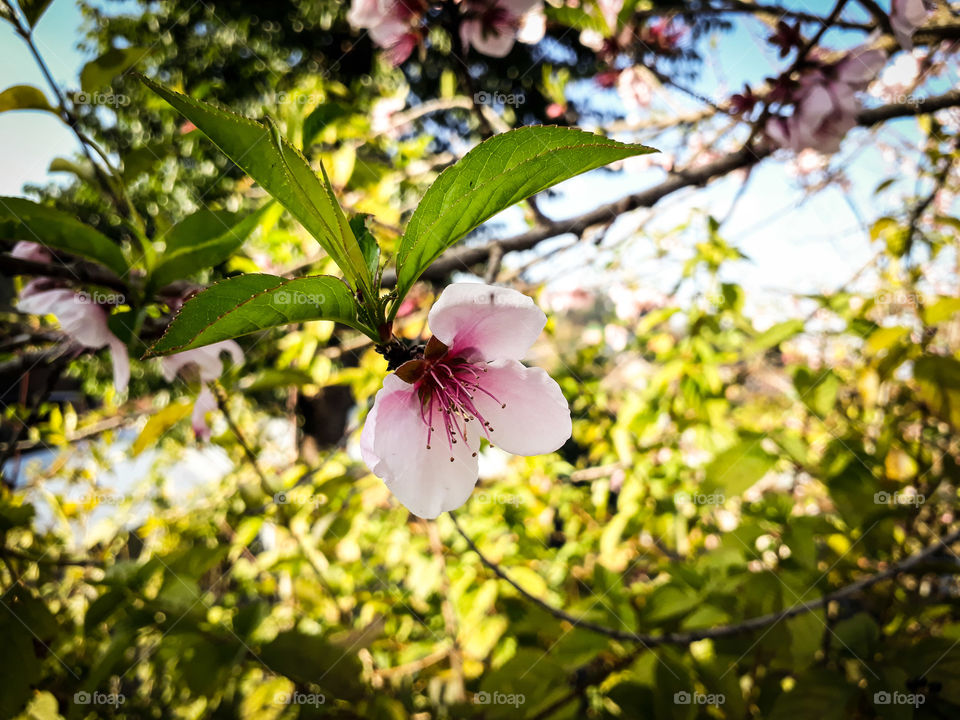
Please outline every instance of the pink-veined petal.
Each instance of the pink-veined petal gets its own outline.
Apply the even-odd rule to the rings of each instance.
[[[481,391],[474,392],[474,402],[484,418],[492,427],[490,438],[495,446],[514,454],[528,456],[549,453],[559,449],[570,437],[572,428],[569,407],[557,383],[541,368],[529,368],[514,360],[500,360],[489,364],[480,382],[482,389],[495,396],[496,400]]]
[[[431,309],[427,320],[432,333],[456,354],[473,349],[479,357],[486,360],[507,359],[519,360],[524,356],[539,335],[546,323],[546,316],[530,297],[511,289],[476,283],[455,283],[446,287]]]
[[[418,517],[435,518],[442,512],[458,508],[467,501],[478,479],[478,460],[472,456],[479,444],[475,422],[468,423],[468,443],[459,440],[450,451],[438,412],[434,418],[435,430],[431,439],[431,449],[427,450],[427,427],[420,417],[420,401],[414,386],[404,382],[394,375],[388,375],[376,397],[374,407],[368,416],[361,435],[361,455],[371,471],[383,480],[389,489],[408,510]]]

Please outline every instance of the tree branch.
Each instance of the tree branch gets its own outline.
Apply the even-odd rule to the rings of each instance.
[[[526,591],[501,568],[482,553],[471,538],[465,533],[454,514],[449,514],[459,533],[484,564],[500,578],[508,583],[524,597],[556,618],[593,632],[619,640],[637,642],[648,648],[665,645],[688,645],[699,640],[724,638],[754,631],[783,620],[821,608],[834,601],[850,597],[880,582],[909,571],[935,555],[949,545],[960,540],[960,530],[950,533],[923,550],[898,563],[891,565],[887,570],[864,578],[809,602],[803,602],[781,611],[755,617],[736,624],[682,633],[667,633],[655,635],[619,630],[573,616]]]
[[[580,234],[593,225],[608,223],[617,216],[636,209],[651,207],[666,196],[688,187],[706,185],[710,180],[756,164],[771,155],[776,148],[769,143],[761,142],[745,147],[715,161],[690,170],[680,170],[662,183],[575,217],[543,224],[516,236],[475,247],[462,247],[445,253],[423,273],[422,279],[435,280],[445,278],[450,272],[465,269],[488,260],[498,245],[506,253],[531,249],[544,241],[567,233]],[[895,103],[861,111],[856,118],[859,125],[868,127],[890,119],[927,114],[946,108],[960,105],[960,90],[952,90],[946,93],[911,103]],[[388,270],[383,277],[383,287],[393,287],[396,282],[396,273]]]

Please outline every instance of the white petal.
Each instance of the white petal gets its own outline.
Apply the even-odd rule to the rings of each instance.
[[[431,450],[427,449],[427,427],[420,416],[420,402],[414,387],[389,374],[378,393],[361,435],[361,451],[364,461],[377,476],[381,477],[400,502],[413,514],[423,518],[435,518],[442,512],[458,508],[467,501],[478,479],[478,459],[472,456],[479,446],[475,421],[468,424],[468,444],[461,439],[449,449],[442,421],[436,413],[433,422],[435,428],[431,440]]]
[[[492,426],[491,439],[494,445],[514,454],[528,456],[549,453],[559,449],[570,437],[572,429],[569,407],[557,383],[542,368],[528,368],[513,360],[501,360],[486,365],[487,371],[479,381],[483,389],[495,396],[496,400],[479,391],[474,392],[474,402],[486,421]]]
[[[478,283],[455,283],[446,287],[432,307],[428,317],[428,323],[433,334],[456,354],[475,349],[475,354],[485,360],[508,359],[521,360],[546,325],[546,316],[531,298],[515,290]]]

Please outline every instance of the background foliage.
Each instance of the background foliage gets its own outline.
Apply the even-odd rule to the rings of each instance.
[[[759,164],[774,151],[760,132],[771,102],[750,115],[695,90],[716,39],[746,23],[775,32],[777,19],[800,24],[806,39],[828,26],[844,48],[878,28],[892,57],[900,53],[873,2],[814,8],[819,24],[788,8],[764,14],[741,3],[625,4],[631,36],[614,53],[591,50],[578,40],[594,5],[548,5],[547,37],[498,59],[459,51],[454,3],[432,9],[429,41],[398,68],[346,20],[346,6],[325,2],[82,2],[90,63],[65,95],[62,118],[105,152],[118,177],[104,181],[101,157],[79,155],[60,162],[76,179],[29,190],[32,197],[96,229],[139,266],[115,290],[133,293],[146,254],[175,242],[169,229],[197,211],[212,211],[230,226],[260,209],[240,245],[208,267],[187,264],[145,295],[135,329],[120,302],[111,319],[134,358],[129,393],[114,392],[108,356],[69,345],[50,322],[14,311],[23,265],[3,265],[3,479],[0,501],[0,717],[355,718],[735,718],[951,717],[960,705],[960,628],[956,548],[960,369],[956,272],[957,218],[956,19],[944,2],[915,42],[923,71],[904,97],[873,95],[857,119],[861,126],[904,116],[910,128],[896,160],[917,171],[916,187],[897,190],[899,212],[863,218],[875,257],[844,288],[796,298],[790,316],[762,317],[727,271],[748,259],[693,193],[675,227],[607,236],[612,221],[688,187]],[[529,459],[484,452],[480,484],[466,507],[431,523],[412,518],[358,459],[357,433],[387,366],[367,337],[329,322],[305,322],[243,339],[244,360],[213,383],[218,402],[209,443],[199,441],[187,420],[199,387],[196,377],[167,382],[156,360],[138,360],[190,291],[250,271],[297,277],[336,270],[310,237],[190,124],[125,71],[132,67],[186,94],[275,122],[310,160],[323,160],[341,202],[352,213],[365,213],[386,254],[435,175],[479,140],[508,127],[544,123],[586,126],[659,147],[672,165],[659,183],[632,194],[631,160],[597,173],[621,205],[570,219],[544,215],[548,193],[471,235],[454,262],[442,258],[400,307],[395,333],[410,341],[422,338],[430,302],[455,269],[533,293],[551,318],[533,357],[559,381],[574,414],[574,437],[556,454]],[[612,76],[644,66],[653,93],[694,103],[694,112],[655,105],[635,112],[605,101]],[[650,263],[682,258],[671,292],[659,294],[637,285],[630,248],[653,247]],[[590,246],[592,270],[571,286],[549,282],[565,250]],[[801,176],[811,195],[850,183],[840,166],[820,157],[817,171]],[[109,290],[97,267],[64,253],[78,288]],[[658,46],[650,32],[665,17],[685,28],[682,41]],[[42,22],[43,3],[21,3],[22,16]],[[6,250],[21,238],[13,225],[0,225]],[[525,96],[523,103],[487,103],[496,94]],[[899,178],[873,177],[879,195]]]

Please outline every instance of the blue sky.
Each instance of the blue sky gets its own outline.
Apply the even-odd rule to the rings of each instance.
[[[743,283],[757,301],[776,303],[784,291],[809,292],[839,287],[875,253],[859,220],[898,210],[896,186],[880,197],[873,194],[876,185],[891,172],[869,141],[866,131],[855,130],[833,162],[843,165],[853,185],[849,200],[840,191],[829,189],[807,200],[781,161],[767,161],[754,170],[748,190],[739,200],[723,228],[723,235],[752,259],[730,268],[727,279]],[[0,149],[5,169],[0,178],[0,195],[18,195],[25,183],[41,183],[53,177],[46,171],[52,158],[73,155],[77,150],[76,138],[55,118],[42,112],[11,112],[0,114]],[[694,88],[702,94],[719,99],[741,88],[744,82],[758,83],[782,65],[756,25],[749,26],[737,15],[735,32],[717,36],[715,48]],[[80,68],[88,59],[76,49],[82,18],[73,0],[54,0],[35,31],[36,41],[57,80],[66,87],[76,87]],[[653,184],[663,177],[656,169],[642,173],[592,176],[568,181],[560,199],[543,204],[548,212],[562,218]],[[693,207],[723,217],[727,215],[741,182],[731,177],[712,184],[709,189],[671,198],[659,205],[650,228],[666,229],[687,220]],[[26,47],[4,22],[0,28],[0,87],[26,82],[49,92]],[[629,280],[661,286],[672,284],[677,272],[664,272],[664,264],[678,272],[685,253],[652,263],[653,244],[642,234],[627,244],[623,259],[633,272]],[[574,252],[549,267],[559,282],[584,281],[583,263],[597,260],[597,251]],[[917,138],[914,119],[894,121],[884,135],[906,145]],[[847,46],[860,37],[837,31],[829,33],[823,43],[835,47]],[[827,14],[833,2],[787,2],[790,6]],[[671,94],[670,105],[692,107],[692,102]],[[110,3],[111,12],[124,8],[121,3]]]

